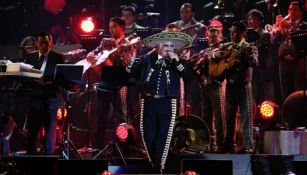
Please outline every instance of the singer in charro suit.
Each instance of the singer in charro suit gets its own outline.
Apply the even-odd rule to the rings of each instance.
[[[46,135],[45,134],[44,149],[44,153],[48,155],[54,154],[56,142],[56,113],[58,108],[62,106],[61,89],[54,81],[54,77],[55,69],[57,64],[63,64],[64,62],[63,56],[51,50],[51,36],[46,33],[41,33],[36,36],[36,44],[38,51],[28,55],[26,59],[26,62],[34,66],[34,68],[41,70],[43,73],[43,77],[41,82],[32,82],[30,86],[33,88],[34,93],[32,93],[29,106],[29,112],[28,117],[29,121],[28,134],[28,143],[27,154],[37,154],[36,143],[38,133],[41,127],[44,127]]]
[[[177,110],[177,104],[176,100],[179,96],[180,86],[180,77],[183,77],[184,81],[191,80],[194,75],[183,59],[179,58],[177,54],[173,51],[192,45],[192,39],[189,35],[179,32],[162,32],[151,36],[143,40],[144,44],[149,47],[156,47],[156,51],[146,55],[139,61],[131,62],[132,67],[128,66],[128,70],[130,69],[131,76],[139,78],[140,91],[142,96],[141,104],[140,127],[143,142],[150,162],[152,163],[155,170],[161,172],[164,168],[166,161],[175,122],[175,118]]]

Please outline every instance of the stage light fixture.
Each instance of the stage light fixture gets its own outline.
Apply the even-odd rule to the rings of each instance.
[[[116,127],[116,135],[119,140],[125,142],[128,137],[129,134],[128,131],[127,123],[123,123],[119,125]]]
[[[143,152],[143,151],[140,145],[140,141],[137,136],[137,132],[133,125],[128,123],[122,123],[118,125],[117,126],[114,131],[115,133],[116,142],[121,151],[124,155],[127,154],[135,153],[138,154],[142,154]]]
[[[84,19],[83,19],[80,24],[80,27],[83,32],[88,33],[93,32],[95,28],[95,25],[92,17],[88,17]]]
[[[106,170],[102,172],[101,175],[112,175],[114,174],[110,171]]]
[[[261,115],[262,118],[265,119],[272,119],[274,117],[275,111],[275,110],[277,106],[276,104],[270,101],[264,101],[259,107],[259,111]]]
[[[276,130],[281,129],[282,125],[281,123],[279,114],[280,114],[279,110],[279,106],[275,103],[271,101],[268,100],[263,102],[258,106],[258,116],[256,119],[256,125],[258,125],[260,130]]]
[[[189,170],[185,172],[184,175],[200,175],[198,173],[192,170]]]

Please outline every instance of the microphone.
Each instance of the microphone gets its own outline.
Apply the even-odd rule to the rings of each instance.
[[[171,61],[174,60],[178,60],[178,54],[177,56],[174,52],[170,51],[168,51],[166,52],[169,59],[167,60]]]
[[[291,16],[290,14],[285,17],[284,16],[284,20],[288,20]]]

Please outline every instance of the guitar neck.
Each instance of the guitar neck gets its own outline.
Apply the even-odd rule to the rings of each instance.
[[[113,49],[109,51],[109,55],[113,54],[114,53],[118,50],[118,47],[117,47],[113,48]]]

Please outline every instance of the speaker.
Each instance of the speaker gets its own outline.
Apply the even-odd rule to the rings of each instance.
[[[233,173],[233,165],[232,160],[209,160],[191,159],[183,159],[181,162],[181,172],[183,173],[189,170],[195,171],[196,172],[201,175],[214,175],[219,174],[228,175],[232,175]]]
[[[99,174],[105,170],[108,170],[108,161],[106,160],[59,160],[58,162],[57,171],[56,175],[78,174],[83,175],[95,175]]]

